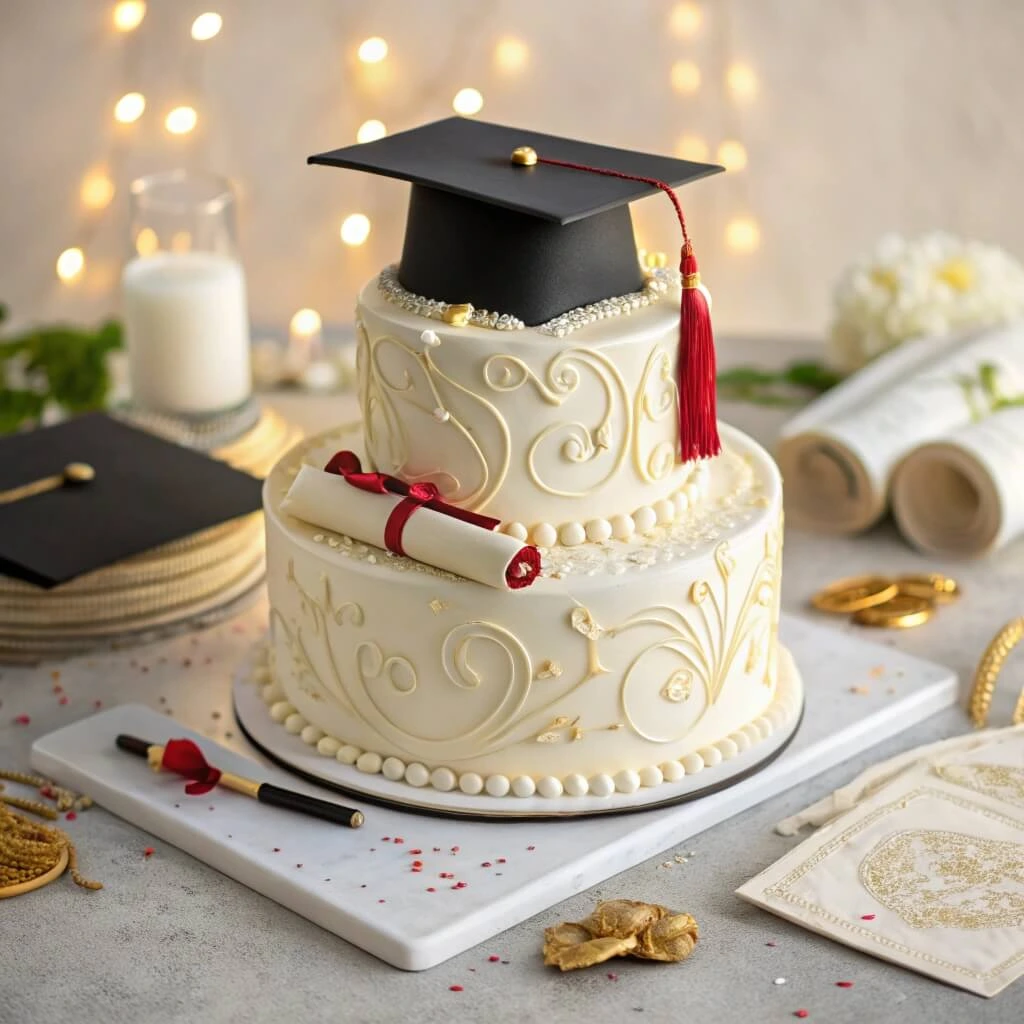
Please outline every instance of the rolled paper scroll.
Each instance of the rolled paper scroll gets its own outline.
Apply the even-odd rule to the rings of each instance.
[[[1024,532],[1024,407],[1009,407],[914,450],[898,468],[893,478],[892,499],[894,518],[906,539],[925,552],[976,556],[999,548]]]
[[[785,481],[787,514],[797,525],[822,532],[844,534],[866,530],[886,513],[893,472],[908,452],[987,415],[1002,396],[1024,394],[1024,325],[1015,324],[951,338],[925,339],[904,344],[869,365],[796,416],[784,429],[776,454]]]
[[[497,522],[453,508],[454,514],[439,509],[449,508],[443,502],[426,500],[426,494],[395,493],[390,490],[367,490],[339,475],[303,465],[282,504],[282,511],[306,522],[384,549],[397,550],[416,560],[495,588],[516,590],[530,585],[541,571],[540,552],[510,536],[494,532]],[[363,478],[375,478],[382,482],[391,480],[378,474],[359,474]]]

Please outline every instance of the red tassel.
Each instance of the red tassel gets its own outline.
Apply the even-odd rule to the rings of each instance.
[[[678,363],[680,430],[679,458],[684,462],[714,456],[720,453],[721,447],[717,426],[716,399],[716,362],[710,312],[705,295],[700,289],[700,275],[687,230],[683,211],[678,198],[670,185],[658,179],[541,156],[537,156],[535,162],[644,183],[663,191],[672,202],[683,236],[681,265],[682,285]]]
[[[701,289],[698,265],[690,244],[685,243],[681,262],[682,288],[678,363],[680,427],[680,453],[683,461],[712,457],[720,453],[721,446],[717,425],[716,394],[716,358],[712,325],[706,296]]]

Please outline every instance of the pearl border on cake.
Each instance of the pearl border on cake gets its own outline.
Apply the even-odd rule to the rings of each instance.
[[[530,526],[517,521],[502,523],[500,531],[522,542],[528,541],[542,548],[550,548],[555,546],[574,547],[587,543],[604,543],[611,539],[626,541],[636,535],[642,536],[651,533],[656,527],[668,525],[698,506],[707,496],[708,470],[706,464],[698,463],[693,469],[686,484],[667,497],[636,509],[630,514],[617,514],[608,519],[596,518],[583,522],[573,520],[556,525],[541,521]]]
[[[728,761],[776,733],[800,713],[800,687],[780,684],[792,681],[796,668],[778,674],[780,683],[772,701],[763,713],[727,736],[678,758],[639,769],[622,769],[612,774],[598,773],[589,777],[573,772],[562,778],[546,775],[536,778],[526,775],[511,777],[496,773],[485,777],[475,772],[458,773],[445,765],[431,769],[420,762],[406,762],[394,756],[385,756],[344,743],[308,722],[287,699],[284,689],[272,677],[269,647],[264,644],[259,649],[250,677],[268,708],[272,719],[319,753],[366,774],[381,774],[390,781],[407,783],[416,788],[430,787],[441,792],[459,790],[466,795],[511,796],[525,798],[537,795],[545,798],[593,796],[603,798],[677,781]],[[788,651],[779,646],[779,659],[790,659]]]

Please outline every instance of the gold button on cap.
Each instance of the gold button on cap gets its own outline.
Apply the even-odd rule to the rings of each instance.
[[[537,164],[538,160],[538,156],[535,150],[529,146],[521,146],[514,149],[511,155],[511,163],[523,166],[533,166]]]

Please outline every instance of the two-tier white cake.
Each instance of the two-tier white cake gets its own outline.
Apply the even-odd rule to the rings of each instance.
[[[723,427],[723,455],[703,463],[679,464],[675,461],[678,292],[663,279],[609,312],[559,336],[558,326],[503,331],[426,319],[386,272],[363,291],[357,309],[362,425],[320,436],[292,451],[271,474],[265,489],[273,678],[262,690],[271,715],[286,729],[358,773],[375,773],[416,786],[511,798],[627,794],[706,771],[711,784],[716,766],[793,724],[802,704],[799,677],[777,638],[782,523],[780,478],[772,460],[749,437]],[[282,500],[302,463],[323,467],[337,450],[355,447],[374,468],[410,480],[432,480],[448,499],[502,518],[503,530],[540,546],[543,577],[523,592],[496,590],[300,522],[281,512]]]

